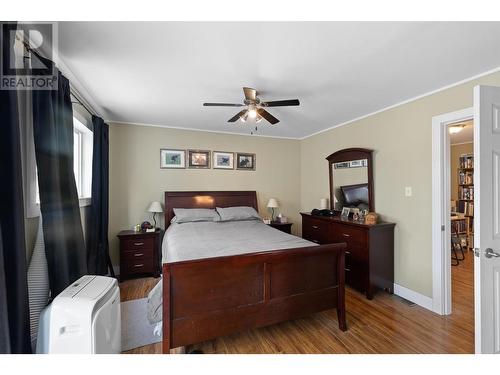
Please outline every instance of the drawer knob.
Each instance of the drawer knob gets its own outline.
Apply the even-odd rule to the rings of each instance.
[[[316,240],[312,239],[314,240],[310,240],[315,243],[320,243],[318,242],[320,241]]]
[[[345,252],[346,255],[350,255],[352,253],[349,251],[345,251]]]
[[[345,271],[349,272],[351,270],[349,268],[345,268]]]
[[[346,237],[350,237],[350,235],[345,233],[342,233],[342,236]]]
[[[145,266],[142,264],[136,264],[133,266],[139,268]]]
[[[143,253],[137,253],[133,255],[136,257],[138,257],[144,255]]]
[[[145,244],[142,242],[134,242],[135,247],[136,246],[140,246]]]
[[[319,229],[319,227],[315,225],[313,225],[312,228],[315,229]]]

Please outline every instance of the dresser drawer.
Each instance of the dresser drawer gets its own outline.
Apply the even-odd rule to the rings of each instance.
[[[325,244],[330,243],[329,232],[330,224],[319,219],[308,217],[304,217],[303,220],[302,237],[307,240],[320,244]]]
[[[348,248],[352,247],[365,248],[367,247],[367,231],[362,228],[358,228],[350,225],[338,223],[334,223],[332,229],[333,231],[332,236],[335,240],[335,242],[346,242]]]
[[[121,248],[126,251],[129,250],[152,250],[154,245],[154,239],[152,238],[124,238],[122,239],[121,240]]]

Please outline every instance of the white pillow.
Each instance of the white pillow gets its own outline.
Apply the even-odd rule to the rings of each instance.
[[[258,213],[253,207],[243,206],[239,206],[237,207],[231,207],[223,208],[217,207],[216,209],[220,217],[220,221],[233,221],[256,220],[263,220]]]
[[[177,208],[173,209],[175,216],[171,221],[172,224],[173,222],[178,223],[197,222],[210,221],[220,221],[219,214],[213,209],[193,209]]]

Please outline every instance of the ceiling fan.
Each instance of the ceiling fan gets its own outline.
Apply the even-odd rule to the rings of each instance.
[[[249,87],[243,87],[245,97],[243,104],[235,103],[203,103],[204,106],[215,106],[238,107],[246,107],[227,121],[229,122],[235,122],[240,118],[244,123],[249,119],[255,120],[255,122],[259,122],[263,119],[267,120],[270,124],[275,124],[279,122],[279,120],[264,109],[267,107],[290,106],[297,106],[301,104],[298,99],[271,101],[263,102],[259,97],[257,90]]]

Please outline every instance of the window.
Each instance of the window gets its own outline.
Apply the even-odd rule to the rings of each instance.
[[[93,141],[93,133],[77,118],[73,116],[74,134],[74,162],[73,167],[80,206],[85,206],[90,205],[91,201],[92,165]],[[26,190],[27,194],[26,205],[27,217],[34,217],[39,216],[39,207],[40,201],[37,174],[36,161],[34,153],[33,138],[29,139],[29,135],[27,135],[27,150],[29,150],[25,157],[28,159],[27,177],[26,182],[27,186]]]
[[[84,206],[90,204],[92,175],[92,163],[93,141],[93,133],[78,119],[74,116],[73,120],[74,126],[74,168],[75,180],[79,197]]]

